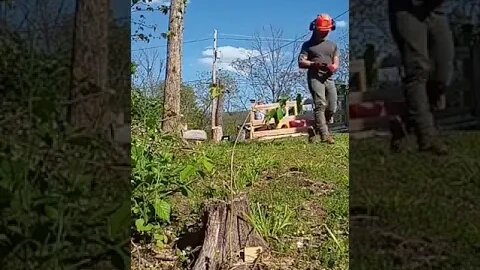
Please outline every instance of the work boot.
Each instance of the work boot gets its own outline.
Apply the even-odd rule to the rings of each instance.
[[[321,136],[321,141],[324,143],[330,144],[334,144],[335,142],[335,141],[332,135],[328,134],[330,135],[325,135]]]
[[[432,139],[432,140],[420,142],[419,145],[419,151],[422,152],[429,152],[435,155],[441,156],[448,155],[448,148],[446,144],[441,141],[437,139]]]
[[[400,117],[396,117],[390,120],[389,125],[390,130],[392,137],[390,143],[390,150],[395,153],[400,153],[403,149],[402,144],[405,139],[406,139],[407,133],[406,129]]]
[[[317,133],[313,127],[309,127],[308,130],[308,142],[311,143],[318,143],[318,142],[320,139],[318,135],[317,134]]]

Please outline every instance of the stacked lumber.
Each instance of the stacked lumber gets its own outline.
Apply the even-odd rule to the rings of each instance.
[[[404,100],[401,85],[397,84],[389,85],[380,89],[368,90],[366,85],[364,64],[363,60],[352,60],[350,71],[351,77],[355,79],[350,82],[351,88],[349,95],[348,116],[349,114],[349,132],[353,138],[358,137],[375,136],[377,132],[388,130],[390,120],[399,115],[403,114],[404,108]]]
[[[396,98],[388,98],[383,95],[383,98],[381,93],[376,93],[373,92],[369,93],[350,93],[349,112],[349,131],[353,132],[369,130],[383,130],[388,128],[389,120],[398,115],[404,114],[403,113],[405,105],[402,97]]]

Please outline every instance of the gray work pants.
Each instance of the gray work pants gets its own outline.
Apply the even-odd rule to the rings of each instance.
[[[441,10],[435,10],[428,13],[416,13],[416,9],[406,10],[390,10],[390,21],[393,35],[401,53],[403,65],[405,70],[403,81],[404,85],[407,109],[407,122],[411,123],[415,131],[420,144],[424,144],[430,137],[435,136],[437,132],[434,125],[434,121],[429,98],[427,91],[427,82],[434,82],[434,90],[443,91],[450,83],[452,75],[454,52],[454,48],[452,35],[447,18]]]
[[[337,109],[337,92],[335,84],[333,80],[329,79],[325,80],[319,77],[313,76],[308,79],[308,87],[313,99],[314,105],[315,128],[317,132],[323,136],[329,134],[329,131],[325,114],[329,114],[333,116]]]

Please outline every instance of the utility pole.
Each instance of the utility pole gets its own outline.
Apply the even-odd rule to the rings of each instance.
[[[211,120],[212,126],[212,138],[214,142],[219,142],[223,136],[222,127],[217,126],[217,118],[218,96],[219,95],[215,96],[212,95],[212,116]],[[217,62],[218,56],[217,41],[218,33],[216,29],[214,29],[213,46],[213,52],[212,75],[212,87],[218,88],[217,79]],[[223,112],[218,112],[221,113]]]
[[[216,29],[214,30],[213,45],[213,54],[212,73],[212,87],[216,87],[216,80],[217,80],[216,76],[217,48],[217,36],[218,34]],[[216,115],[217,99],[216,97],[212,95],[212,131],[216,126]]]

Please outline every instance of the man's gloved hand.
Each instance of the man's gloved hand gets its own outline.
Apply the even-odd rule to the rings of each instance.
[[[331,64],[322,63],[322,65],[321,69],[325,71],[328,75],[329,76],[333,75],[336,71],[336,68]]]

